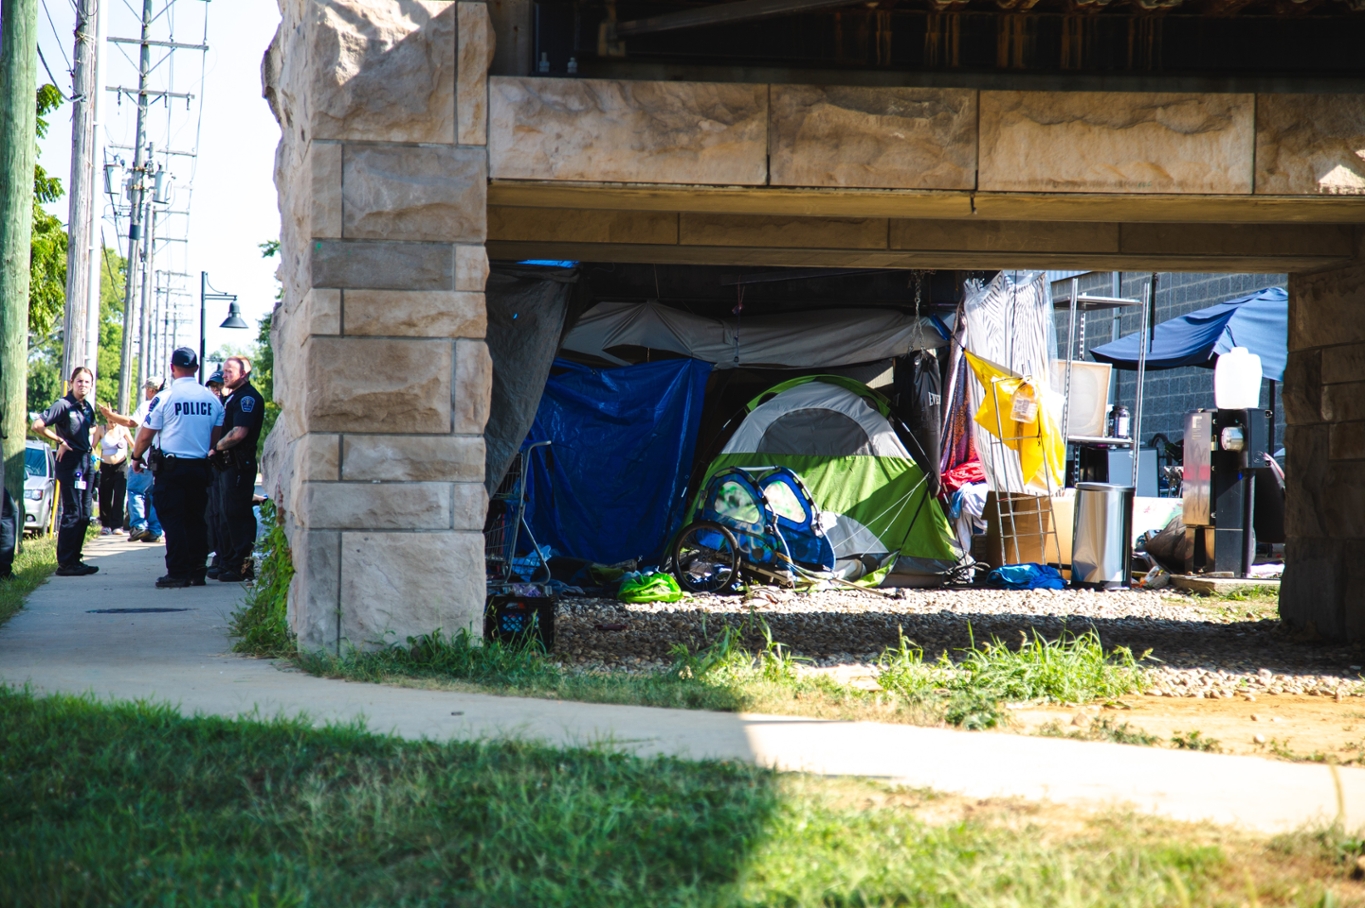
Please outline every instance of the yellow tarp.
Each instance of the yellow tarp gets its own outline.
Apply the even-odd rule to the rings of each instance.
[[[1024,482],[1044,484],[1049,478],[1054,489],[1062,486],[1064,478],[1065,443],[1044,402],[1042,390],[1027,379],[1008,369],[967,352],[966,357],[973,372],[984,388],[983,403],[974,417],[977,423],[1019,454]],[[1012,417],[1015,396],[1023,386],[1039,404],[1035,421],[1031,423],[1016,422]]]

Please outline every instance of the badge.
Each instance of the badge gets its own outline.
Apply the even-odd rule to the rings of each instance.
[[[240,407],[243,413],[250,413],[254,408],[255,398],[247,397],[241,401]]]

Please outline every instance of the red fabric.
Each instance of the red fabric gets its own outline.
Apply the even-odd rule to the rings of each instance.
[[[942,484],[945,492],[953,492],[965,485],[976,483],[985,482],[986,479],[983,468],[979,460],[972,460],[963,463],[942,475]]]

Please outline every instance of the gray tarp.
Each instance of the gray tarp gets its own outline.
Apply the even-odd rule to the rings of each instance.
[[[560,341],[569,300],[577,274],[576,269],[524,269],[495,266],[486,285],[487,343],[493,365],[492,398],[489,420],[485,432],[486,455],[485,482],[490,494],[497,488],[533,422]]]
[[[718,320],[652,303],[600,303],[588,310],[565,337],[563,348],[624,364],[609,351],[616,346],[636,346],[672,352],[714,364],[719,370],[741,366],[811,369],[850,365],[899,356],[914,350],[937,348],[948,343],[928,318],[918,319],[891,309],[840,309]]]

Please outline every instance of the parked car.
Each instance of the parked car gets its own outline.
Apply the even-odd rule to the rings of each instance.
[[[53,532],[55,525],[57,505],[57,496],[55,474],[55,454],[52,448],[43,442],[27,440],[25,452],[25,463],[26,473],[24,493],[24,531],[43,537]]]

